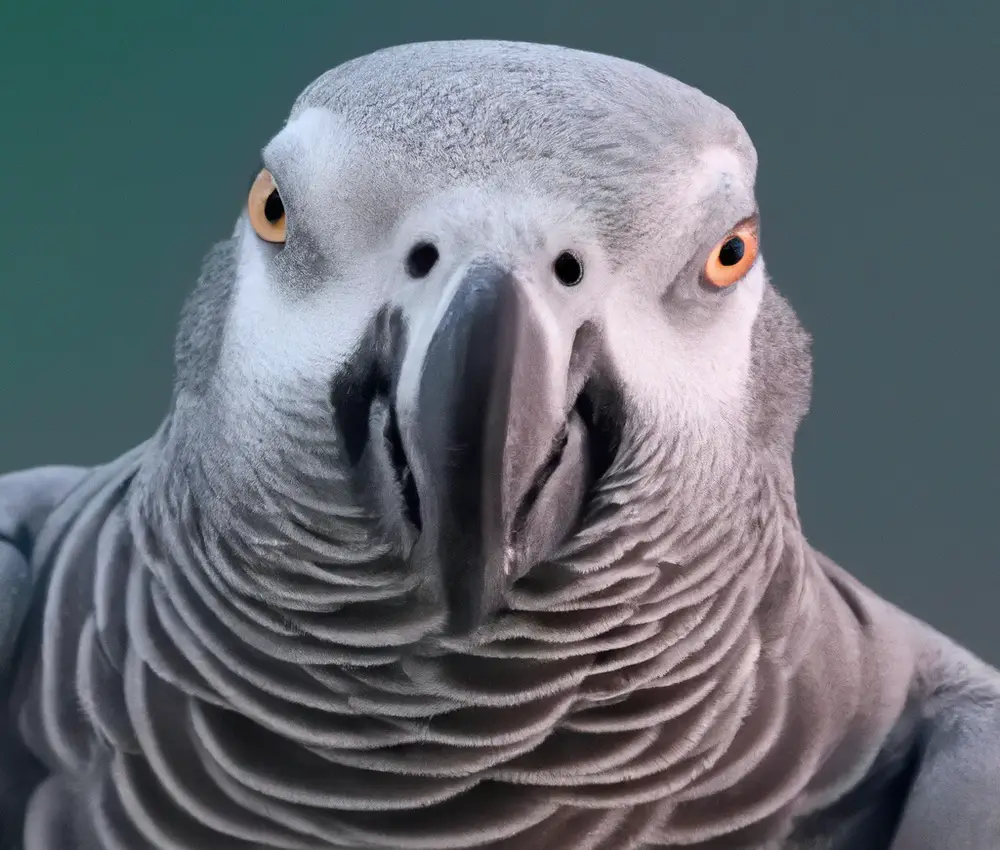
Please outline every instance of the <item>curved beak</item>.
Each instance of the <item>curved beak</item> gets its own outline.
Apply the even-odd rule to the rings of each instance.
[[[416,330],[404,352],[395,401],[401,439],[419,496],[422,534],[427,536],[449,608],[452,631],[470,632],[502,604],[505,589],[531,566],[548,555],[567,536],[579,513],[590,478],[585,425],[571,410],[583,382],[570,376],[574,337],[566,334],[548,308],[508,271],[490,262],[475,263],[449,282],[443,295],[420,305]]]

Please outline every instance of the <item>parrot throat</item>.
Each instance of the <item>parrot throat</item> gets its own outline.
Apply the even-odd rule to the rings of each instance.
[[[581,530],[558,556],[514,585],[507,615],[462,640],[441,637],[436,603],[397,556],[375,543],[375,520],[358,510],[337,516],[337,544],[299,524],[268,525],[266,508],[280,495],[263,478],[242,504],[261,506],[236,533],[186,491],[140,471],[155,443],[101,470],[61,516],[59,542],[39,551],[52,575],[38,668],[20,713],[26,738],[40,759],[88,782],[77,796],[49,793],[36,816],[61,824],[76,817],[97,847],[142,847],[167,828],[187,846],[219,846],[322,847],[458,848],[618,850],[705,843],[721,836],[752,843],[788,833],[795,816],[834,800],[864,774],[903,707],[906,670],[877,626],[873,601],[846,577],[827,568],[801,537],[788,482],[751,468],[725,485],[688,475],[681,448],[633,439],[602,483]],[[687,511],[715,487],[711,518]]]

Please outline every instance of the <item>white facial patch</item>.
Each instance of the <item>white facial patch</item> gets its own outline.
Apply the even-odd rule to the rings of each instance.
[[[744,407],[751,359],[751,334],[765,287],[764,261],[760,258],[730,291],[718,294],[719,304],[704,307],[700,315],[686,314],[687,307],[664,304],[661,309],[650,309],[648,287],[624,288],[615,295],[607,313],[607,332],[625,382],[635,394],[634,402],[646,408],[651,416],[667,416],[671,422],[687,432],[700,434],[723,433],[730,434]],[[739,207],[746,209],[752,181],[744,160],[731,147],[715,146],[703,151],[679,188],[680,202],[672,200],[684,218],[664,232],[661,250],[669,253],[673,244],[686,245],[699,239],[708,215],[717,226],[721,209],[728,209],[733,224]],[[662,268],[654,263],[648,273],[657,274]],[[678,281],[679,286],[691,285],[691,281]]]
[[[732,428],[744,406],[751,359],[752,328],[758,312],[764,290],[765,274],[763,260],[759,259],[731,293],[724,295],[726,301],[717,314],[688,328],[684,321],[648,308],[648,304],[640,299],[630,304],[619,302],[609,309],[606,326],[611,348],[624,380],[634,398],[652,417],[664,418],[692,434],[732,433]]]
[[[265,385],[288,383],[303,375],[317,375],[335,368],[338,353],[345,357],[350,351],[349,340],[344,339],[347,314],[367,311],[366,301],[349,292],[341,293],[334,304],[329,293],[320,286],[314,293],[298,298],[290,297],[269,275],[267,254],[271,248],[260,243],[249,222],[245,221],[241,242],[236,288],[223,348],[223,367],[235,369],[245,376]]]
[[[294,268],[287,280],[274,265],[274,252],[294,250],[296,222],[319,243],[319,253],[326,233],[343,231],[345,206],[332,197],[349,165],[352,137],[340,118],[324,109],[310,108],[295,116],[265,149],[265,164],[273,164],[279,191],[286,185],[289,243],[281,249],[258,238],[246,214],[241,217],[233,234],[239,241],[237,279],[223,344],[221,367],[266,390],[272,387],[276,393],[303,380],[326,380],[352,354],[374,307],[382,300],[378,287],[368,280],[337,281],[336,287],[325,279],[294,278]],[[321,274],[322,264],[318,263],[316,273]]]

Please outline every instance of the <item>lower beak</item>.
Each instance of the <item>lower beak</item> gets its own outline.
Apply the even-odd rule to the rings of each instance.
[[[469,633],[500,607],[508,586],[534,564],[548,556],[569,532],[579,513],[590,478],[586,428],[572,408],[583,379],[570,374],[574,336],[560,328],[555,316],[510,273],[488,262],[470,266],[438,303],[432,330],[415,336],[404,357],[395,400],[402,444],[419,493],[422,534],[427,536],[449,608],[452,632]]]

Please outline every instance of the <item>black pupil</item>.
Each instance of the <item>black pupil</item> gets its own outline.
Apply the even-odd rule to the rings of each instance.
[[[274,189],[267,198],[264,208],[264,214],[266,218],[270,223],[275,224],[281,220],[285,213],[283,203],[277,189]]]
[[[427,276],[435,265],[439,257],[438,249],[432,243],[420,243],[411,250],[406,263],[407,273],[414,278],[422,278]]]
[[[570,252],[566,251],[560,254],[554,262],[553,267],[554,273],[561,283],[567,286],[572,286],[578,284],[582,278],[583,274],[583,268],[578,258]]]
[[[731,266],[735,265],[743,258],[745,251],[745,244],[741,237],[735,236],[724,243],[719,252],[719,261],[724,266]]]

